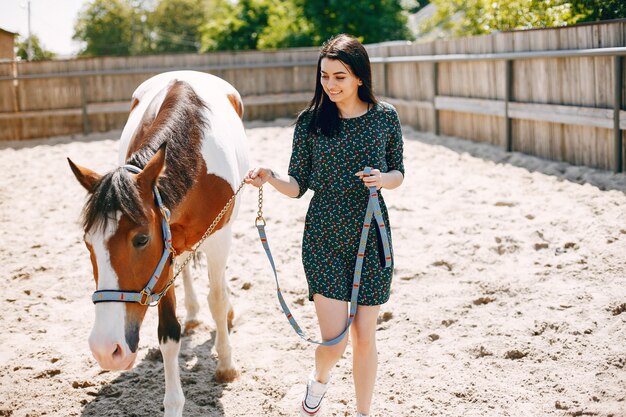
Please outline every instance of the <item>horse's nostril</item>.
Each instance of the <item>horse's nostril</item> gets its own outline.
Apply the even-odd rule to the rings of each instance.
[[[118,357],[122,355],[122,349],[120,345],[118,344],[116,344],[115,351],[114,349],[113,356],[114,358]]]

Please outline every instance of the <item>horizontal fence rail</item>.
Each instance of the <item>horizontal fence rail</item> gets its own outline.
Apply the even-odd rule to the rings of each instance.
[[[148,74],[157,73],[165,71],[177,71],[182,70],[206,72],[232,70],[257,69],[270,69],[299,67],[316,65],[317,61],[287,62],[263,63],[237,64],[207,65],[196,66],[162,67],[136,68],[112,70],[104,70],[81,71],[50,73],[40,74],[28,74],[12,76],[0,76],[0,81],[39,79],[88,77],[99,76],[108,76],[136,74]]]
[[[622,172],[624,168],[622,130],[626,130],[626,112],[624,108],[624,57],[626,49],[625,21],[601,26],[592,33],[617,33],[612,46],[593,48],[569,48],[565,40],[571,38],[570,45],[584,45],[581,29],[562,28],[546,32],[548,41],[543,41],[540,33],[505,33],[470,39],[428,44],[368,45],[378,95],[398,108],[403,122],[416,128],[500,145],[507,149]],[[114,68],[73,70],[70,64],[65,72],[61,66],[43,72],[36,68],[31,73],[0,71],[0,92],[13,90],[13,111],[7,111],[0,96],[0,140],[34,138],[38,132],[28,132],[28,125],[44,124],[65,118],[77,133],[123,126],[130,107],[129,89],[153,74],[176,70],[193,70],[213,73],[232,83],[241,91],[248,119],[293,116],[311,99],[314,86],[317,49],[306,49],[275,54],[229,55],[227,62],[199,63],[171,58],[168,65],[154,65],[158,61],[155,57],[124,67],[122,61],[113,61]],[[68,96],[48,107],[45,99],[31,100],[29,95],[39,88],[50,88]],[[536,40],[553,50],[488,52],[489,49],[513,49],[515,41],[531,50]],[[123,92],[112,91],[118,84],[126,86]],[[565,49],[555,49],[549,42],[563,45]],[[589,38],[585,44],[597,45],[596,40]],[[467,49],[472,53],[457,53]]]
[[[478,61],[495,61],[525,59],[562,58],[590,57],[626,55],[626,47],[613,47],[611,48],[583,49],[574,49],[543,51],[513,52],[480,54],[455,54],[443,55],[421,56],[387,57],[377,57],[370,60],[373,63],[400,63],[423,62],[459,62],[463,61],[467,62]]]

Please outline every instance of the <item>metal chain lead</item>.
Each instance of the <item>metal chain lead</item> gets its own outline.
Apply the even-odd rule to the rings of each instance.
[[[192,251],[178,268],[174,275],[167,283],[164,289],[158,294],[159,298],[166,294],[169,289],[174,283],[174,282],[177,277],[182,271],[190,261],[204,241],[208,238],[213,231],[216,226],[225,214],[231,205],[238,194],[245,184],[245,180],[242,181],[233,196],[229,200],[205,232],[199,241],[192,247]]]
[[[263,225],[266,225],[265,220],[263,217],[263,193],[262,184],[259,188],[258,201],[258,208],[257,217],[255,220],[255,227],[258,223],[258,221],[263,221]]]

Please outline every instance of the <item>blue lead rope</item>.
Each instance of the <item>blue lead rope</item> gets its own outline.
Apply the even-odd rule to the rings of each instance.
[[[323,342],[319,342],[307,337],[302,330],[291,313],[283,297],[277,275],[275,264],[270,250],[265,231],[265,221],[261,224],[257,222],[256,226],[263,246],[273,271],[275,277],[277,288],[277,295],[282,309],[289,322],[295,331],[300,337],[308,342],[320,345],[327,346],[335,345],[345,337],[356,315],[358,295],[360,286],[361,274],[368,234],[371,225],[372,215],[375,219],[375,224],[379,231],[383,244],[383,248],[385,259],[385,268],[391,266],[391,253],[388,237],[382,216],[376,187],[369,187],[369,197],[356,260],[351,297],[348,322],[343,332],[333,339]],[[365,167],[364,174],[369,175],[371,171],[371,167]]]

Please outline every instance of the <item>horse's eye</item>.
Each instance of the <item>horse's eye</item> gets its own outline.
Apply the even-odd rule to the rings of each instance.
[[[149,240],[149,236],[145,234],[137,234],[133,239],[133,246],[136,248],[141,248],[145,246],[148,242]]]

